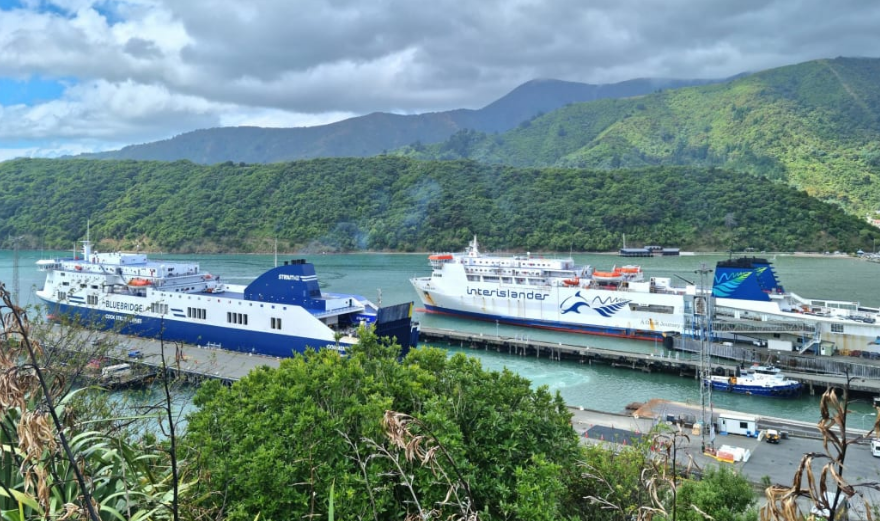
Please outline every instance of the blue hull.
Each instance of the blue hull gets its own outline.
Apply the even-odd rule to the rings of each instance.
[[[562,322],[520,319],[503,316],[465,312],[425,305],[426,312],[489,322],[497,322],[502,324],[567,332],[650,341],[663,340],[664,336],[662,332],[648,330],[628,329],[612,327],[581,325]]]
[[[800,383],[782,386],[770,387],[733,384],[718,382],[712,382],[712,388],[714,390],[739,394],[774,397],[796,397],[800,395],[802,387]]]
[[[203,346],[210,344],[214,347],[235,351],[278,357],[290,357],[297,353],[303,353],[309,346],[316,349],[326,347],[329,343],[325,340],[252,331],[246,331],[168,319],[164,320],[136,315],[126,315],[61,304],[47,303],[51,314],[59,314],[71,317],[89,328],[114,331],[122,334],[168,341]],[[339,343],[339,347],[344,348],[349,344]],[[121,320],[110,317],[119,316]]]

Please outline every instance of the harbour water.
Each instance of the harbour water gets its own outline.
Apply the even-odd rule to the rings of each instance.
[[[499,370],[505,367],[532,381],[535,386],[545,385],[552,391],[559,391],[567,404],[609,412],[622,412],[627,405],[657,398],[699,404],[699,384],[692,378],[656,373],[649,374],[601,365],[592,366],[510,355],[458,346],[436,346],[479,358],[486,369]],[[410,277],[427,275],[431,272],[425,254],[345,254],[311,255],[279,254],[278,259],[304,258],[315,264],[323,290],[359,294],[387,305],[414,300],[419,307],[417,296],[408,281]],[[880,293],[875,282],[880,274],[880,264],[842,256],[814,256],[768,255],[786,289],[802,296],[857,301],[869,306],[880,307]],[[657,344],[521,328],[417,313],[423,325],[472,332],[477,335],[540,339],[546,341],[650,353],[659,356],[674,356]],[[710,269],[726,255],[703,255],[630,259],[622,259],[614,255],[574,254],[575,261],[608,270],[615,264],[640,264],[648,276],[665,276],[693,281],[700,279],[696,272],[703,263]],[[714,407],[808,422],[818,421],[818,396],[804,396],[790,401],[714,393]],[[246,284],[275,263],[274,255],[175,255],[150,253],[151,258],[200,262],[202,270],[221,276],[223,281],[234,284]],[[36,260],[52,256],[71,257],[71,252],[21,251],[18,266],[21,305],[37,305],[35,290],[42,285],[44,275],[36,271]],[[874,412],[868,403],[857,403],[852,406],[851,427],[867,429],[871,425]],[[13,252],[0,249],[0,281],[13,290]]]

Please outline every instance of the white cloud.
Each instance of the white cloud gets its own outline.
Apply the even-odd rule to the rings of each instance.
[[[871,0],[841,0],[832,4],[819,0],[670,0],[662,3],[633,0],[486,0],[478,2],[459,0],[364,2],[360,0],[249,0],[27,0],[24,8],[0,11],[0,77],[70,79],[70,86],[61,98],[32,106],[0,106],[0,139],[33,139],[46,143],[77,142],[99,147],[110,143],[136,143],[166,138],[186,131],[220,125],[305,126],[376,111],[408,113],[483,107],[529,79],[548,78],[604,84],[639,77],[715,78],[820,58],[880,53],[880,4]]]

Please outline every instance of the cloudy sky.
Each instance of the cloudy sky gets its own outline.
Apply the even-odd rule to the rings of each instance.
[[[610,83],[639,77],[714,78],[817,59],[841,56],[880,56],[880,0],[189,0],[0,0],[0,160],[20,156],[50,156],[111,149],[162,139],[200,128],[245,125],[271,127],[313,126],[378,111],[407,114],[484,106],[531,78],[550,78],[591,83]]]

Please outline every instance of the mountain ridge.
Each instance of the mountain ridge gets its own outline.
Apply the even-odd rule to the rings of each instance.
[[[880,81],[880,58],[838,58],[831,60],[819,60],[758,72],[727,82],[652,93],[635,99],[617,99],[570,105],[531,120],[506,133],[494,135],[461,130],[444,142],[418,149],[412,147],[395,152],[421,159],[466,159],[524,167],[565,167],[609,169],[669,165],[717,167],[780,181],[862,217],[880,209],[880,94],[875,87]]]
[[[642,78],[611,84],[590,84],[551,79],[532,80],[518,86],[504,96],[480,109],[460,109],[411,115],[401,115],[384,112],[376,112],[320,126],[285,128],[244,127],[221,127],[195,130],[164,140],[124,147],[120,150],[79,155],[80,158],[154,160],[174,161],[184,159],[203,164],[213,164],[227,161],[250,163],[269,163],[321,157],[369,157],[407,146],[440,142],[464,128],[489,133],[504,132],[529,119],[569,104],[613,97],[627,97],[646,94],[660,89],[710,83],[723,80],[697,79],[658,79]]]

